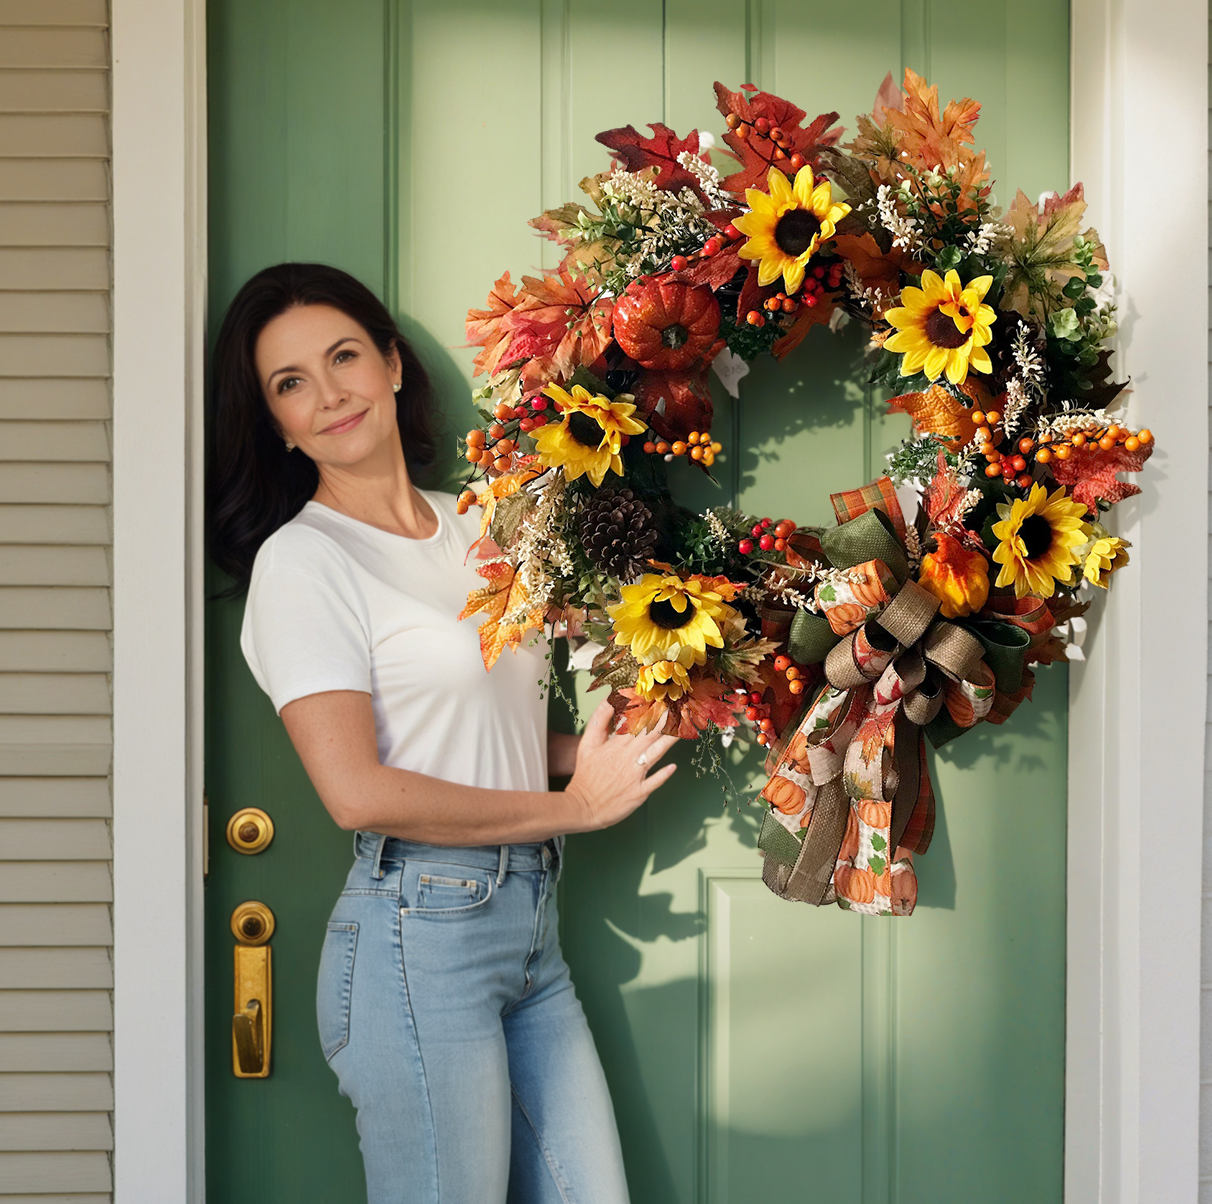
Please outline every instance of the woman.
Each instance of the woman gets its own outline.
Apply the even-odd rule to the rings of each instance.
[[[251,669],[279,712],[309,777],[337,825],[356,832],[356,861],[329,924],[321,960],[317,1004],[322,1050],[357,1109],[370,1204],[557,1204],[625,1204],[627,1194],[615,1124],[600,1065],[558,945],[554,897],[562,834],[604,828],[624,818],[671,775],[673,764],[649,774],[674,738],[610,735],[610,706],[596,709],[582,738],[548,735],[538,685],[546,663],[534,649],[521,649],[485,674],[474,621],[456,621],[469,589],[483,584],[466,559],[479,520],[457,514],[452,496],[416,489],[409,471],[433,458],[428,378],[383,305],[343,271],[318,265],[284,264],[259,273],[244,286],[228,309],[215,349],[211,533],[214,558],[248,594],[241,644]],[[548,775],[572,775],[564,791],[548,790]]]

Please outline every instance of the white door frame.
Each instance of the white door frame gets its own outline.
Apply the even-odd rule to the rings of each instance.
[[[1132,372],[1131,421],[1153,427],[1160,441],[1141,497],[1118,508],[1121,533],[1134,540],[1133,567],[1120,574],[1088,647],[1090,661],[1071,670],[1065,1204],[1195,1204],[1198,1190],[1200,935],[1207,603],[1207,7],[1195,0],[1072,0],[1072,161],[1122,284],[1121,371]],[[118,1204],[204,1201],[202,1011],[202,613],[201,404],[205,278],[205,0],[113,0],[114,392],[114,556],[115,1198]],[[1170,615],[1176,595],[1194,613],[1194,637]]]

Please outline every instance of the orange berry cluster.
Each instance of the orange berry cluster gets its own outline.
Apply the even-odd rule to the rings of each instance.
[[[545,425],[548,420],[547,410],[550,403],[543,394],[537,394],[516,407],[500,402],[494,409],[495,421],[486,429],[474,428],[468,431],[465,437],[466,448],[465,457],[468,463],[501,473],[508,472],[512,466],[512,456],[517,447],[516,439],[510,436],[506,423],[517,421],[517,431],[528,433]]]
[[[1004,433],[997,429],[1002,419],[1002,413],[992,408],[986,412],[976,409],[969,415],[976,426],[976,436],[980,441],[979,451],[984,455],[987,462],[985,473],[988,478],[1003,478],[1007,484],[1015,484],[1022,488],[1029,488],[1034,481],[1028,470],[1026,455],[1032,448],[1034,442],[1029,439],[1020,439],[1016,448],[1006,451],[1000,450],[999,445],[1004,439]]]
[[[644,443],[643,450],[649,454],[658,454],[668,458],[686,456],[709,467],[713,465],[716,457],[722,449],[722,443],[711,441],[708,432],[691,431],[685,441],[677,440],[670,442],[663,440],[649,440]]]
[[[741,539],[738,544],[738,551],[744,555],[749,555],[758,550],[783,552],[786,547],[786,540],[796,529],[796,525],[792,520],[784,519],[775,523],[769,518],[761,518],[752,529],[752,539],[748,538]]]
[[[784,674],[788,681],[788,691],[797,696],[803,693],[805,686],[802,669],[793,662],[788,655],[779,655],[774,658],[774,666],[777,671]]]
[[[797,171],[805,165],[804,157],[794,150],[794,140],[779,127],[774,125],[765,117],[759,117],[751,123],[733,112],[726,116],[726,124],[742,141],[754,138],[767,140],[774,145],[770,158],[772,162],[781,162],[785,160],[792,171]]]
[[[1047,433],[1041,435],[1035,458],[1038,463],[1047,464],[1054,460],[1064,461],[1070,457],[1073,450],[1096,445],[1103,451],[1109,451],[1119,445],[1129,452],[1134,452],[1153,443],[1153,433],[1147,428],[1134,432],[1129,428],[1115,424],[1104,427],[1095,427],[1085,430],[1078,430],[1067,435],[1058,437]]]

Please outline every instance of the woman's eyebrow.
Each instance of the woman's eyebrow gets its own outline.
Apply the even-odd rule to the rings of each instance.
[[[325,351],[324,356],[327,357],[331,354],[344,343],[349,342],[361,342],[354,336],[344,336],[336,342]],[[288,366],[275,370],[266,380],[271,381],[278,375],[288,372],[298,372],[302,370],[295,366]]]

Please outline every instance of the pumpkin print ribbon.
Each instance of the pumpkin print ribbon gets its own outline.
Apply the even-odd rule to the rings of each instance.
[[[765,853],[764,881],[780,897],[819,905],[832,902],[867,915],[911,914],[918,888],[911,855],[927,851],[934,828],[934,797],[927,766],[923,732],[937,745],[993,714],[996,699],[1010,700],[1023,690],[1024,661],[1038,616],[983,615],[966,625],[939,618],[939,599],[913,580],[901,533],[906,529],[890,483],[884,480],[834,498],[840,525],[819,535],[820,554],[835,570],[816,591],[817,614],[802,609],[792,621],[788,647],[799,663],[824,662],[825,683],[771,753],[762,797],[769,807],[758,843]]]

